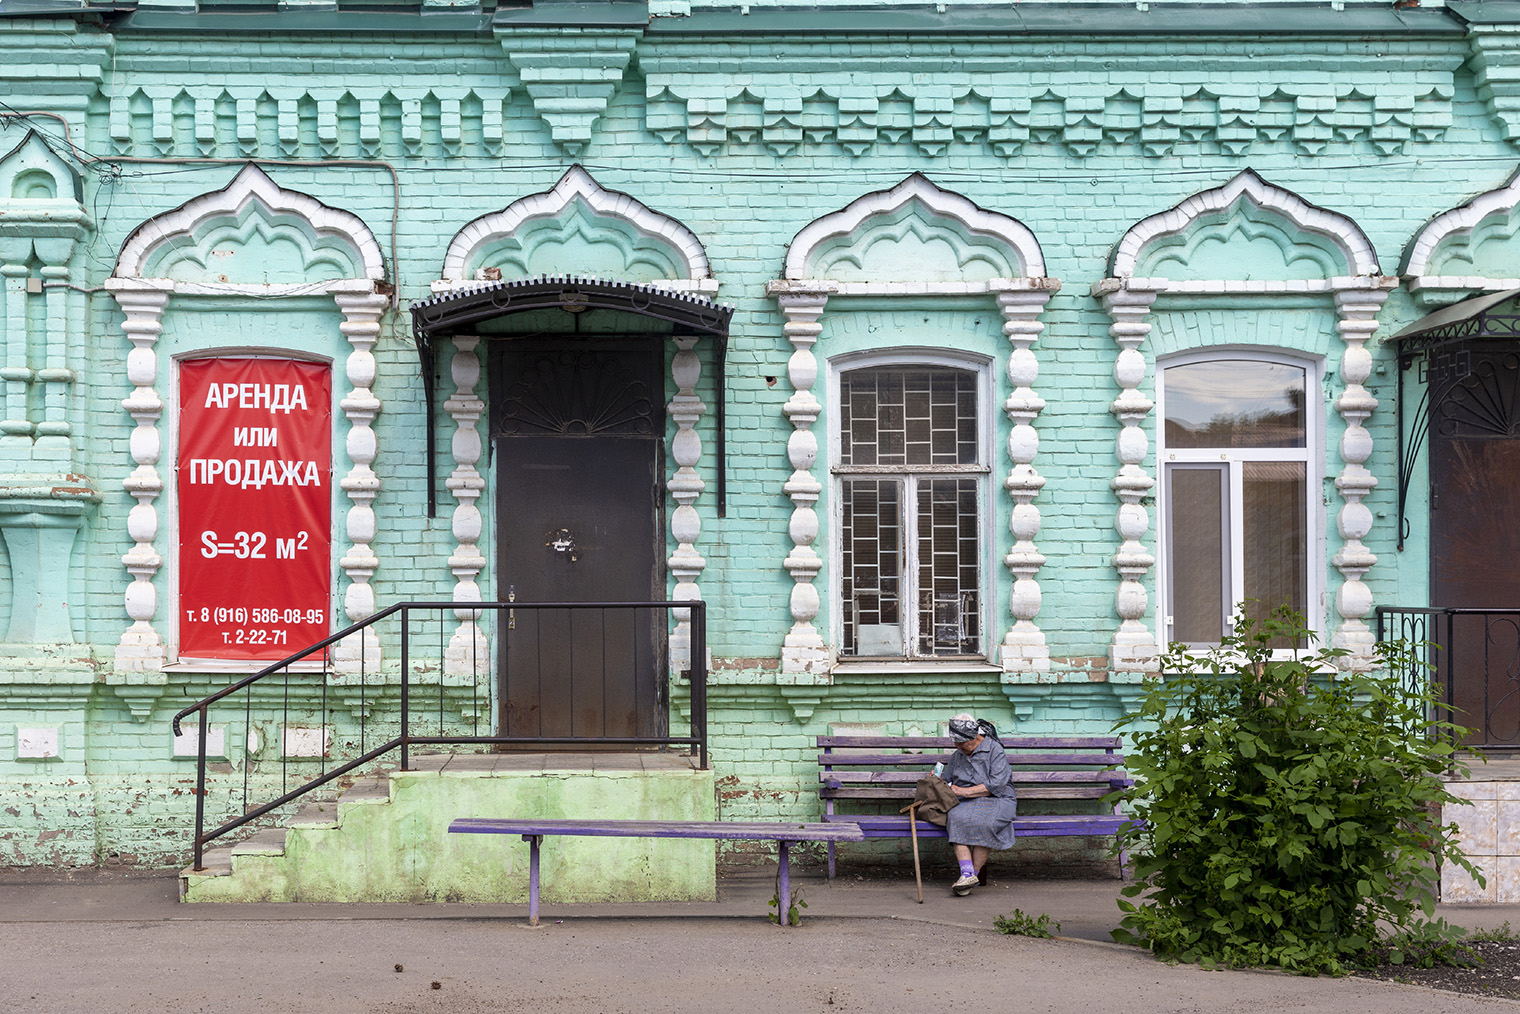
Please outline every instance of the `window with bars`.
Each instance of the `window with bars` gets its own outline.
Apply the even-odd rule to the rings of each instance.
[[[984,459],[979,410],[981,377],[977,370],[940,366],[894,365],[853,368],[839,375],[838,448],[835,489],[841,504],[840,572],[841,656],[864,658],[921,658],[983,655],[981,520],[989,469]]]

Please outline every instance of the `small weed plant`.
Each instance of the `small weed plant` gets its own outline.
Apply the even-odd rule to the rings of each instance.
[[[781,899],[778,883],[778,891],[768,903],[768,907],[778,910],[768,914],[768,918],[772,923],[787,926],[801,926],[801,910],[808,908],[806,901],[802,899],[801,888],[791,888],[787,908],[784,914],[780,912]]]
[[[1123,916],[1114,938],[1147,947],[1163,958],[1216,966],[1273,966],[1305,974],[1341,974],[1384,953],[1405,959],[1441,961],[1465,932],[1432,917],[1439,862],[1450,862],[1478,875],[1455,845],[1455,825],[1440,826],[1431,816],[1439,804],[1456,802],[1438,777],[1449,770],[1465,776],[1467,769],[1453,754],[1462,729],[1433,719],[1434,690],[1405,686],[1386,673],[1420,671],[1405,644],[1381,645],[1373,672],[1337,669],[1345,651],[1318,647],[1299,616],[1281,609],[1263,621],[1241,620],[1220,647],[1196,653],[1174,644],[1162,658],[1163,677],[1150,682],[1138,710],[1118,722],[1130,741],[1126,760],[1137,784],[1115,795],[1137,819],[1118,838],[1134,856],[1134,883],[1124,889]]]
[[[1041,914],[1037,916],[1027,915],[1017,908],[1009,915],[999,915],[993,923],[999,933],[1040,938],[1048,938],[1060,930],[1060,923],[1051,919],[1048,914]]]

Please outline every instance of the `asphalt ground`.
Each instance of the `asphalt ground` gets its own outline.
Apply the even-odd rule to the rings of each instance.
[[[717,902],[543,906],[540,927],[528,928],[525,905],[283,904],[179,904],[174,871],[0,869],[0,1011],[79,1012],[141,1011],[196,1012],[291,1010],[334,1012],[697,1012],[758,1007],[782,1011],[937,1011],[952,1008],[1006,1011],[1325,1012],[1453,1012],[1509,1010],[1520,1004],[1364,979],[1307,978],[1259,971],[1210,971],[1158,962],[1143,952],[1108,941],[1117,919],[1118,880],[1000,880],[959,899],[939,879],[925,885],[925,902],[918,904],[912,878],[893,873],[844,871],[835,882],[806,871],[793,877],[808,905],[800,927],[782,928],[766,920],[775,886],[773,871],[757,867],[723,875]],[[1443,907],[1439,914],[1471,929],[1520,924],[1520,906]],[[1061,923],[1050,940],[1000,935],[992,921],[1016,909]]]

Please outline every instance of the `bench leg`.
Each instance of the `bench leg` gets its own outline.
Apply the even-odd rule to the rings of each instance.
[[[779,840],[778,911],[780,924],[784,927],[790,925],[789,919],[790,895],[789,872],[789,844],[786,840]]]
[[[523,837],[530,845],[529,884],[529,927],[537,927],[539,920],[540,847],[543,835],[524,835]]]
[[[827,875],[830,880],[835,879],[836,869],[836,844],[832,841],[827,844]]]

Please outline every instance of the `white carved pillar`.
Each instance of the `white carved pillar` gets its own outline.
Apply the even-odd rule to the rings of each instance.
[[[480,378],[479,339],[474,337],[455,337],[450,369],[455,392],[443,404],[456,426],[451,445],[456,466],[445,484],[456,500],[451,529],[458,545],[448,562],[456,581],[453,597],[454,602],[479,602],[483,599],[476,579],[487,564],[478,544],[483,532],[482,516],[477,504],[486,484],[477,466],[482,454],[482,442],[477,426],[486,406],[474,389]],[[481,609],[455,609],[459,623],[445,652],[445,673],[472,676],[491,668],[488,638],[480,625]]]
[[[1334,404],[1347,426],[1338,445],[1343,466],[1334,483],[1343,501],[1337,516],[1337,527],[1344,544],[1331,561],[1344,578],[1334,600],[1340,620],[1331,640],[1334,646],[1352,652],[1346,663],[1354,668],[1372,659],[1375,636],[1365,620],[1372,609],[1372,595],[1363,578],[1377,560],[1362,541],[1370,532],[1374,516],[1362,501],[1378,483],[1365,464],[1373,451],[1373,439],[1364,425],[1379,403],[1363,386],[1372,373],[1373,359],[1365,344],[1378,327],[1377,317],[1393,283],[1389,281],[1376,288],[1336,291],[1335,296],[1339,330],[1344,346],[1339,369],[1342,389]]]
[[[1008,445],[1011,470],[1004,482],[1014,501],[1009,523],[1014,543],[1004,562],[1014,578],[1009,603],[1014,622],[1003,640],[999,659],[1005,671],[1050,669],[1050,653],[1044,636],[1034,622],[1041,606],[1041,592],[1035,575],[1045,561],[1033,542],[1042,524],[1039,509],[1032,503],[1046,482],[1032,466],[1038,449],[1038,435],[1032,423],[1046,404],[1031,387],[1038,377],[1038,364],[1031,346],[1044,328],[1038,319],[1054,289],[1003,291],[996,296],[1004,321],[1003,330],[1013,347],[1007,368],[1011,391],[1003,406],[1012,424]]]
[[[162,329],[162,318],[173,284],[169,281],[110,279],[106,283],[126,317],[121,328],[133,346],[127,357],[127,378],[134,390],[121,404],[137,423],[129,438],[129,449],[136,466],[122,484],[137,503],[129,512],[126,529],[135,544],[121,559],[132,580],[125,593],[125,608],[132,622],[115,649],[115,669],[140,671],[157,670],[167,661],[163,638],[152,624],[156,617],[156,590],[152,582],[163,561],[155,547],[158,531],[158,517],[154,502],[165,486],[157,468],[161,455],[161,437],[157,426],[164,406],[156,388],[158,365],[155,346]]]
[[[1121,425],[1115,451],[1121,467],[1110,484],[1120,502],[1115,524],[1122,543],[1112,559],[1120,580],[1115,606],[1121,623],[1110,645],[1110,664],[1118,671],[1156,671],[1159,649],[1156,636],[1146,626],[1148,598],[1144,582],[1156,561],[1142,541],[1149,530],[1149,514],[1142,502],[1154,487],[1156,480],[1143,469],[1150,448],[1143,425],[1154,404],[1140,389],[1146,375],[1147,361],[1140,349],[1153,326],[1144,320],[1158,293],[1154,290],[1129,288],[1127,281],[1122,287],[1103,292],[1105,308],[1113,322],[1108,331],[1119,347],[1114,366],[1114,378],[1121,392],[1109,408]]]
[[[348,622],[358,622],[375,612],[374,590],[369,583],[380,562],[371,547],[377,531],[373,502],[382,485],[372,466],[377,454],[377,443],[372,424],[382,407],[371,388],[378,374],[373,349],[379,337],[380,318],[388,306],[389,297],[371,292],[335,292],[334,298],[344,318],[339,327],[353,348],[346,361],[346,375],[352,389],[340,404],[349,422],[345,448],[353,466],[339,484],[353,502],[347,516],[346,531],[351,546],[339,562],[350,582],[344,593],[344,608]],[[344,671],[379,666],[381,648],[372,626],[335,646],[333,656],[334,666]]]
[[[677,390],[666,410],[678,426],[672,441],[672,453],[678,468],[668,481],[667,488],[677,505],[671,516],[671,533],[677,544],[667,564],[676,581],[672,594],[674,601],[693,601],[701,598],[698,580],[705,567],[705,560],[695,549],[702,525],[694,503],[706,486],[696,469],[702,448],[700,436],[695,427],[705,411],[705,406],[695,392],[701,373],[701,364],[695,349],[696,337],[676,338],[677,352],[672,361],[672,375]],[[676,626],[669,640],[670,669],[674,674],[689,668],[691,652],[690,610],[676,610]]]
[[[783,488],[794,504],[788,531],[794,544],[783,565],[795,581],[790,596],[791,627],[783,642],[782,673],[824,674],[829,664],[829,651],[814,622],[820,610],[819,594],[813,583],[823,564],[813,545],[820,531],[816,508],[823,486],[813,471],[818,457],[818,439],[812,428],[822,407],[812,390],[819,374],[813,347],[822,331],[819,321],[829,296],[825,291],[788,291],[777,297],[784,316],[784,332],[794,349],[788,363],[788,376],[794,392],[782,409],[794,428],[788,440],[788,458],[794,471]]]

